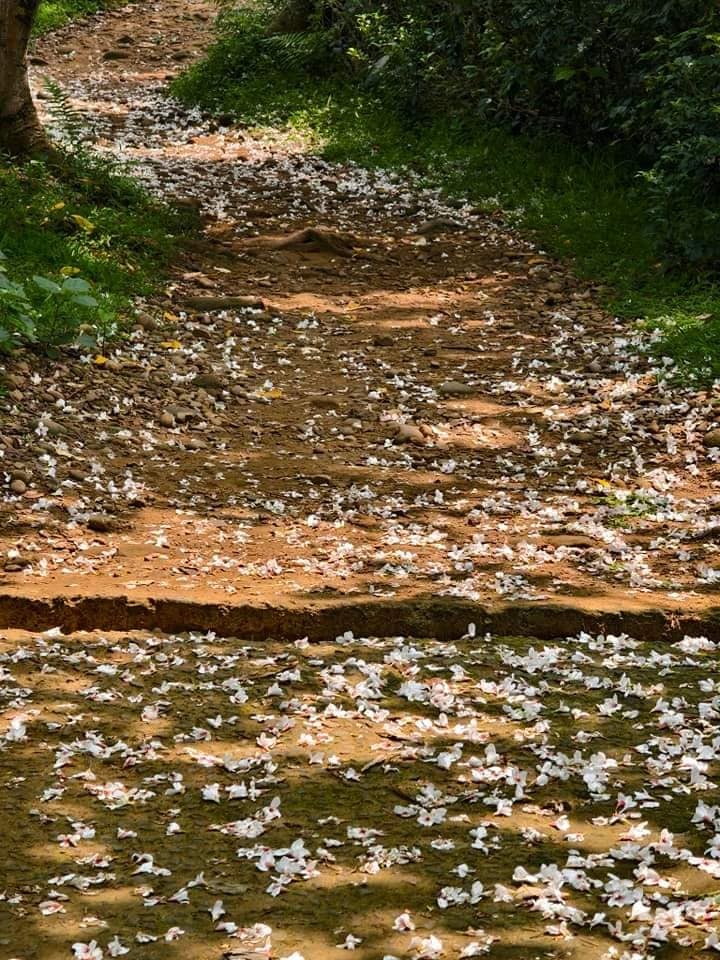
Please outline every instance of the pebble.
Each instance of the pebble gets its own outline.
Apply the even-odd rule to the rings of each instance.
[[[175,426],[176,422],[175,417],[172,413],[166,411],[161,414],[159,418],[159,422],[161,426],[167,428],[171,428]]]
[[[23,480],[19,479],[12,480],[10,484],[10,490],[14,493],[20,495],[24,494],[27,490],[27,484]]]
[[[220,392],[225,389],[225,384],[222,378],[215,374],[210,373],[206,374],[199,374],[194,377],[192,382],[193,386],[204,389],[209,392]]]
[[[457,231],[463,229],[462,224],[448,218],[438,217],[418,225],[417,234],[423,236],[432,236],[451,231]]]
[[[105,533],[113,531],[117,526],[117,522],[114,518],[102,513],[90,514],[86,522],[86,526],[91,530],[97,532]]]
[[[425,437],[420,428],[413,424],[404,423],[399,425],[397,431],[397,439],[401,442],[408,442],[420,445],[425,445]]]
[[[440,394],[449,395],[465,395],[473,393],[474,389],[470,386],[457,380],[449,380],[442,383],[439,387]]]
[[[720,428],[709,431],[705,436],[704,442],[707,447],[716,447],[720,448]]]

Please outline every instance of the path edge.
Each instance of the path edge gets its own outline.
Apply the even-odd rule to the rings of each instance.
[[[164,633],[213,632],[219,636],[251,640],[273,639],[290,641],[305,637],[317,642],[330,641],[348,631],[358,636],[386,636],[431,637],[446,641],[458,639],[467,632],[469,623],[475,623],[477,637],[490,633],[497,636],[526,636],[547,640],[570,637],[581,632],[627,634],[642,640],[672,642],[686,635],[703,636],[720,642],[720,608],[713,608],[702,614],[684,614],[677,610],[608,611],[563,604],[506,603],[493,606],[455,598],[435,597],[405,600],[381,599],[346,600],[300,605],[204,603],[174,598],[136,599],[126,596],[67,596],[36,598],[0,593],[0,628],[43,632],[58,627],[63,633],[99,631],[160,631]]]

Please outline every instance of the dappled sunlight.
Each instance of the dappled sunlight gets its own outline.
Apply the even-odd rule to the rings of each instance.
[[[711,675],[717,666],[716,646],[695,639],[658,651],[628,638],[583,636],[544,647],[530,640],[476,637],[473,629],[458,641],[356,639],[349,635],[319,645],[225,640],[210,634],[8,634],[0,648],[5,693],[21,705],[0,718],[5,769],[24,773],[0,799],[0,809],[15,822],[14,842],[6,847],[6,895],[0,903],[3,934],[19,956],[36,936],[63,954],[78,940],[139,947],[144,938],[198,960],[210,951],[244,950],[251,938],[271,939],[273,955],[333,956],[337,945],[351,941],[359,957],[418,954],[420,941],[438,937],[444,954],[455,955],[470,945],[508,959],[530,941],[549,956],[598,957],[625,930],[639,943],[668,940],[700,948],[715,921],[718,861],[704,853],[716,809],[710,802],[716,763],[699,759],[713,735]],[[67,680],[80,684],[70,700]]]

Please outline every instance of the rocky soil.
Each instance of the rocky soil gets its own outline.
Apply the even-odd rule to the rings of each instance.
[[[157,301],[140,303],[133,333],[98,362],[80,355],[59,362],[19,357],[6,362],[7,395],[0,425],[3,466],[2,589],[5,595],[50,597],[95,594],[134,599],[168,596],[217,603],[282,601],[302,606],[339,598],[444,597],[535,604],[554,599],[603,610],[655,607],[703,610],[712,605],[720,576],[717,471],[720,435],[715,393],[671,387],[637,351],[639,334],[598,307],[598,292],[516,233],[459,200],[448,202],[408,178],[326,163],[284,134],[230,129],[170,99],[166,81],[210,41],[213,7],[199,0],[167,1],[115,10],[43,41],[37,52],[37,86],[49,75],[63,86],[86,119],[89,142],[135,164],[135,174],[161,197],[199,210],[203,228]]]

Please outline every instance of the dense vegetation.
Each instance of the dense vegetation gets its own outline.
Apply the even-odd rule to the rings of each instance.
[[[536,232],[546,248],[573,256],[581,273],[609,283],[612,306],[627,316],[646,316],[666,332],[658,349],[669,351],[688,369],[720,377],[720,116],[720,15],[715,4],[695,1],[623,3],[599,0],[579,5],[572,0],[549,4],[531,0],[383,0],[296,0],[290,8],[271,0],[249,10],[230,7],[221,18],[219,41],[205,62],[188,73],[176,87],[181,96],[252,123],[286,121],[317,136],[328,156],[395,166],[409,164],[452,192],[462,192],[492,207],[499,204]]]
[[[121,332],[131,298],[153,290],[160,265],[166,263],[174,247],[173,235],[178,219],[166,208],[150,200],[123,171],[78,146],[71,152],[60,151],[49,161],[35,159],[24,163],[0,160],[0,350],[7,350],[22,342],[47,351],[70,343],[101,350],[107,340]],[[35,30],[40,33],[107,5],[101,0],[48,0],[41,7]],[[61,91],[54,87],[49,91],[55,123],[60,127],[82,123],[72,113]],[[70,139],[79,144],[79,130],[75,130]]]
[[[72,20],[95,12],[109,5],[107,0],[44,0],[39,9],[34,31],[38,35],[58,28]]]
[[[92,348],[102,348],[106,340],[121,331],[125,312],[133,296],[151,291],[158,270],[173,249],[173,216],[164,207],[154,204],[131,181],[103,163],[83,154],[54,159],[51,164],[35,159],[22,164],[0,164],[0,296],[2,308],[0,327],[0,349],[8,349],[18,342],[28,342],[44,349],[75,343]]]

